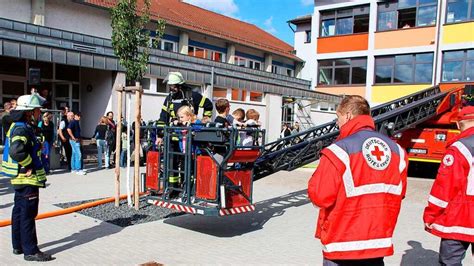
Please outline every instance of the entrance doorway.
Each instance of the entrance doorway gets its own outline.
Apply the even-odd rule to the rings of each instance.
[[[53,93],[54,101],[53,105],[56,109],[60,109],[61,107],[68,106],[71,111],[76,112],[80,112],[80,89],[78,83],[68,82],[61,82],[57,83],[54,83],[54,95]]]

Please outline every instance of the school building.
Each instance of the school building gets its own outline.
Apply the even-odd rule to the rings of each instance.
[[[312,81],[311,87],[320,92],[336,94],[355,94],[363,96],[374,106],[435,85],[447,86],[473,82],[474,78],[474,0],[410,0],[388,1],[365,0],[345,1],[341,0],[329,1],[315,1],[314,14],[296,18],[288,22],[295,32],[295,43],[296,55],[307,62],[301,72],[301,76]],[[336,109],[334,104],[323,104],[315,108],[330,111]]]
[[[294,54],[294,48],[254,25],[231,18],[176,0],[153,0],[151,7],[151,20],[162,18],[167,22],[165,32],[157,50],[152,48],[147,75],[141,82],[144,89],[142,108],[142,116],[145,121],[158,119],[164,99],[169,92],[162,82],[169,71],[181,71],[188,83],[201,91],[203,95],[214,100],[220,97],[227,97],[231,102],[231,110],[241,107],[245,109],[253,108],[260,112],[262,125],[268,132],[268,141],[278,138],[282,120],[293,121],[299,116],[296,109],[281,108],[290,101],[288,96],[332,102],[339,98],[312,90],[310,81],[301,78],[304,61]],[[53,110],[68,104],[73,111],[82,111],[81,123],[84,137],[91,137],[100,116],[111,110],[116,111],[116,96],[113,90],[114,86],[125,83],[125,76],[111,45],[111,30],[110,8],[115,6],[116,0],[3,0],[0,4],[0,101],[4,102],[29,92],[28,75],[30,68],[39,68],[41,72],[41,85],[39,90],[46,95]],[[300,111],[308,116],[312,115],[308,104]]]

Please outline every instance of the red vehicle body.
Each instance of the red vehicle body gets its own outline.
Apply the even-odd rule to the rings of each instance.
[[[441,86],[442,91],[447,91],[448,93],[437,108],[437,116],[415,128],[409,129],[394,136],[394,139],[407,150],[409,161],[435,163],[440,163],[443,156],[446,150],[446,143],[459,134],[456,123],[458,113],[465,102],[462,95],[470,94],[471,86],[465,87],[469,84],[462,84],[450,85]]]

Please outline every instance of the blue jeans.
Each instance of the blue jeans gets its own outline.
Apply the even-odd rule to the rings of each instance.
[[[104,151],[105,153],[105,167],[108,168],[109,166],[109,159],[110,159],[108,150],[107,143],[104,139],[97,139],[96,144],[97,142],[98,156],[98,168],[102,168],[102,157]]]
[[[72,141],[74,140],[69,140],[72,150],[71,167],[72,171],[77,171],[82,170],[82,162],[81,146],[80,142]]]
[[[120,167],[126,167],[127,159],[127,151],[125,150],[121,150],[120,157]]]

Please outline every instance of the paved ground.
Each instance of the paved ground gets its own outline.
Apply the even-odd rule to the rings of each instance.
[[[78,214],[72,214],[38,221],[37,226],[40,248],[44,251],[52,253],[57,259],[49,264],[67,265],[76,264],[108,264],[133,265],[153,261],[170,265],[183,264],[249,264],[258,265],[265,264],[320,265],[322,260],[320,243],[313,238],[317,211],[307,200],[305,188],[312,169],[303,169],[290,172],[281,172],[256,182],[254,189],[254,197],[258,210],[252,213],[220,218],[184,215],[159,221],[122,228],[117,226]],[[386,259],[386,265],[436,265],[439,239],[424,232],[421,217],[432,180],[410,178],[407,198],[404,202],[395,236],[395,255]],[[101,170],[82,176],[67,174],[55,174],[49,177],[49,187],[41,191],[40,202],[40,212],[44,212],[59,209],[52,204],[105,197],[113,195],[113,170]],[[11,255],[10,234],[10,227],[0,228],[0,260],[3,265],[25,264],[23,257]],[[13,196],[12,191],[8,189],[8,179],[0,176],[0,219],[10,218]],[[465,261],[466,266],[471,262],[470,254]]]

